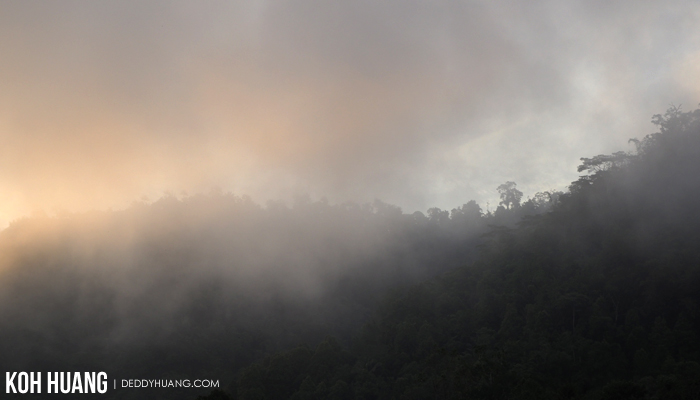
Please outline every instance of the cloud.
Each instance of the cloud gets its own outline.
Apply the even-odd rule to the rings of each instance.
[[[540,1],[536,2],[370,1],[340,2],[79,2],[48,3],[17,1],[0,5],[0,211],[5,221],[35,209],[79,209],[122,206],[144,195],[155,198],[165,191],[203,192],[214,186],[259,198],[286,198],[301,191],[339,201],[381,198],[410,210],[436,205],[451,207],[473,198],[483,202],[495,197],[495,187],[504,180],[519,181],[527,193],[564,185],[575,178],[577,158],[624,148],[627,138],[650,133],[649,117],[673,103],[697,104],[700,88],[692,75],[700,49],[700,36],[694,24],[700,14],[698,5],[692,1],[619,3]]]

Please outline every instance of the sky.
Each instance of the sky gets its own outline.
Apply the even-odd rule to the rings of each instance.
[[[99,1],[0,1],[0,227],[23,215],[123,208],[135,201],[154,201],[166,193],[179,195],[205,193],[215,189],[250,195],[255,201],[286,200],[305,194],[335,202],[384,200],[411,212],[435,206],[448,210],[472,199],[493,210],[498,200],[497,185],[513,180],[527,197],[544,190],[564,190],[578,175],[579,158],[632,149],[627,140],[654,132],[651,117],[675,104],[692,111],[700,101],[700,2],[694,1],[401,1]]]

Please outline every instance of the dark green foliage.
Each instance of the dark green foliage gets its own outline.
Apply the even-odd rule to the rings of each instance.
[[[436,208],[408,215],[387,203],[333,205],[301,198],[291,208],[272,202],[265,209],[245,198],[218,193],[181,199],[166,197],[150,205],[137,204],[124,211],[49,219],[35,218],[17,222],[0,234],[0,369],[7,371],[108,371],[111,378],[217,378],[228,392],[200,390],[110,391],[112,398],[300,399],[699,399],[700,393],[700,110],[686,114],[675,108],[653,119],[661,131],[634,142],[638,151],[583,159],[580,170],[589,173],[572,184],[567,193],[545,192],[524,202],[512,181],[501,186],[504,204],[485,215],[474,201],[449,211]]]
[[[383,203],[333,205],[300,197],[292,207],[270,202],[265,209],[247,198],[217,192],[177,199],[169,195],[150,205],[136,204],[123,211],[18,220],[0,234],[0,371],[106,371],[111,379],[218,379],[223,389],[236,379],[239,370],[273,352],[304,344],[314,347],[330,334],[346,343],[367,320],[381,297],[389,290],[414,284],[452,268],[471,256],[488,224],[474,201],[454,210],[447,218],[430,219],[421,213],[406,215],[399,208]],[[190,398],[208,391],[203,389],[112,390],[105,396],[159,399]],[[341,395],[347,391],[343,383],[335,381],[320,392]],[[284,387],[286,380],[274,384]]]
[[[350,369],[347,365],[352,364],[355,360],[350,354],[344,351],[335,339],[328,338],[318,346],[315,351],[302,347],[267,358],[259,364],[253,366],[245,370],[240,378],[237,392],[240,398],[261,398],[274,399],[297,398],[346,398],[350,393],[346,380],[351,376]]]
[[[195,399],[197,400],[233,400],[233,398],[227,393],[221,390],[213,390],[209,395],[203,396],[199,396]]]
[[[583,160],[581,170],[590,172],[572,185],[549,213],[523,219],[517,228],[494,227],[487,236],[478,261],[391,296],[349,348],[350,356],[336,348],[335,364],[316,371],[306,367],[298,368],[293,383],[281,397],[268,396],[263,398],[327,398],[327,389],[341,382],[343,398],[420,399],[700,399],[700,210],[697,205],[700,192],[700,109],[687,114],[673,108],[664,116],[654,116],[660,132],[637,142],[637,154],[618,153]],[[260,378],[271,371],[270,360],[246,369],[243,376],[256,369]],[[251,398],[239,389],[248,381],[242,377],[238,386],[241,399]],[[259,388],[268,385],[264,379],[256,381]]]

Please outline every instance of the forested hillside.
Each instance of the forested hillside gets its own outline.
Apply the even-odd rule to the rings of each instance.
[[[400,287],[414,285],[475,258],[476,247],[491,220],[513,224],[518,217],[514,209],[485,217],[475,201],[449,211],[433,208],[426,213],[405,214],[397,207],[377,201],[371,204],[333,204],[301,197],[290,206],[274,201],[262,206],[245,197],[215,192],[208,195],[163,198],[151,204],[137,203],[125,210],[49,217],[37,216],[16,221],[0,235],[0,369],[4,371],[106,371],[111,379],[217,378],[225,387],[235,380],[238,370],[274,352],[304,344],[315,346],[329,334],[346,343],[356,335],[386,293]],[[114,398],[190,398],[202,390],[137,390],[107,393]],[[532,203],[517,212],[542,212],[548,202]]]
[[[348,348],[331,337],[315,348],[305,346],[272,355],[244,370],[228,393],[214,393],[208,398],[273,399],[700,399],[700,161],[700,110],[686,113],[674,108],[652,119],[660,131],[635,141],[636,152],[583,158],[579,171],[584,173],[547,213],[523,218],[517,227],[491,226],[479,258],[431,280],[389,296]]]
[[[526,201],[513,181],[497,187],[502,200],[495,212],[485,212],[473,200],[449,211],[435,208],[411,214],[377,200],[371,204],[332,204],[301,197],[291,205],[273,201],[263,206],[246,197],[218,192],[186,197],[166,196],[151,204],[137,203],[125,210],[20,219],[0,233],[0,367],[5,371],[106,371],[111,379],[218,379],[224,391],[169,389],[109,391],[108,398],[191,399],[196,397],[249,399],[534,398],[625,399],[698,398],[700,387],[700,229],[700,110],[686,113],[673,109],[653,118],[660,131],[633,142],[637,151],[581,159],[582,177],[565,192],[538,193]]]

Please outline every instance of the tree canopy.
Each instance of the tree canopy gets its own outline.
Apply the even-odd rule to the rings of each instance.
[[[700,212],[697,206],[700,183],[700,109],[689,113],[673,109],[653,121],[661,130],[640,140],[635,154],[617,153],[585,160],[579,170],[588,174],[572,184],[568,193],[557,193],[547,212],[526,217],[516,226],[493,226],[485,238],[479,258],[442,275],[389,296],[351,344],[344,348],[330,338],[315,348],[304,347],[272,355],[244,370],[230,390],[231,396],[240,399],[263,398],[310,399],[314,398],[429,399],[698,399],[700,393]],[[498,188],[508,209],[518,202],[510,182]],[[549,197],[544,194],[529,201],[534,205]]]
[[[516,208],[520,206],[520,201],[523,195],[523,193],[516,188],[517,184],[511,181],[505,183],[498,186],[497,190],[499,193],[501,200],[499,204],[503,206],[507,209]]]

